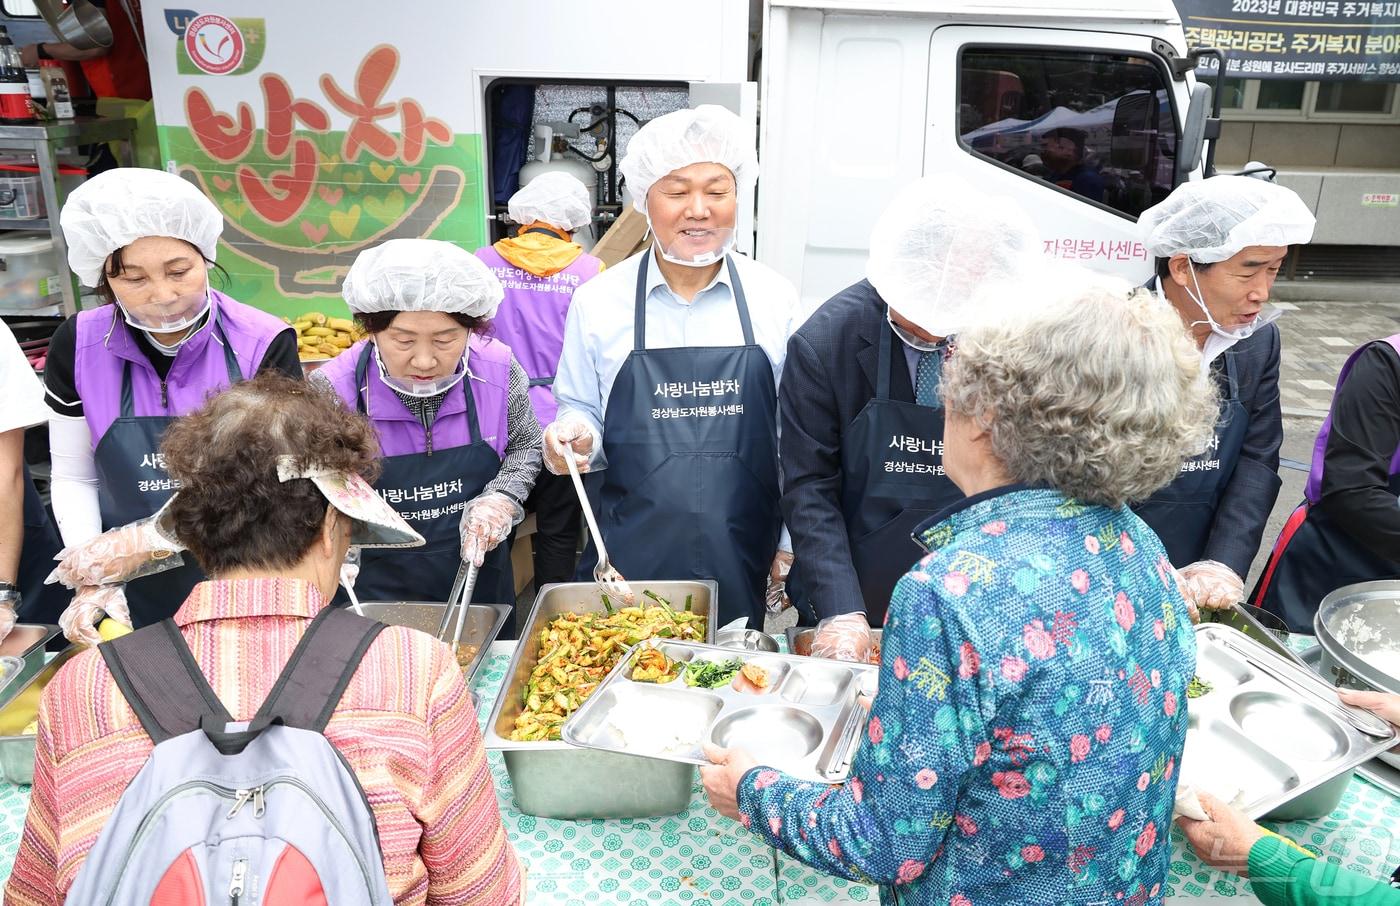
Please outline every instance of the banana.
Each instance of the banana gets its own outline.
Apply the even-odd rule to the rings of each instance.
[[[306,328],[305,334],[312,337],[330,337],[334,335],[335,331],[327,327],[317,326]]]
[[[330,343],[335,346],[341,349],[347,349],[353,344],[348,334],[341,333],[330,338]]]
[[[307,329],[313,326],[312,322],[305,320],[298,320],[291,323],[295,331],[299,334],[304,333]]]
[[[97,625],[98,633],[104,641],[114,639],[132,632],[131,628],[126,626],[118,621],[111,618],[105,618]]]
[[[352,333],[355,328],[355,322],[349,319],[337,318],[329,318],[326,322],[325,326],[339,332]]]
[[[300,316],[299,320],[309,321],[318,326],[325,325],[328,319],[326,315],[320,312],[309,312]]]

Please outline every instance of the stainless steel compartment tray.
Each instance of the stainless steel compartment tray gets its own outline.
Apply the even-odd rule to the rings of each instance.
[[[1318,817],[1332,811],[1354,767],[1395,745],[1395,735],[1376,737],[1355,727],[1337,703],[1336,690],[1319,677],[1235,629],[1215,623],[1197,626],[1197,675],[1213,685],[1211,691],[1188,702],[1189,726],[1179,779],[1228,800],[1233,797],[1250,818],[1270,817],[1277,820]]]
[[[564,819],[659,817],[682,812],[689,803],[695,772],[691,765],[578,748],[561,741],[518,742],[509,739],[510,732],[523,707],[522,693],[538,660],[538,632],[561,613],[605,612],[597,584],[589,582],[549,584],[541,588],[521,628],[518,642],[484,732],[485,748],[502,752],[518,809],[525,814]],[[648,590],[682,607],[687,595],[692,597],[692,611],[706,615],[706,641],[713,641],[718,610],[717,585],[712,581],[633,581],[629,581],[639,599]]]
[[[458,643],[476,647],[475,656],[463,667],[468,687],[472,685],[491,644],[498,636],[511,611],[510,604],[470,604]],[[435,636],[440,626],[445,604],[428,602],[366,602],[361,605],[364,615],[387,624],[413,628]]]
[[[874,691],[878,667],[797,656],[744,651],[712,645],[655,639],[635,645],[564,725],[563,738],[576,746],[698,765],[708,764],[700,747],[704,741],[748,750],[759,762],[800,778],[822,783],[840,783],[846,779],[867,713],[856,698]],[[769,691],[757,694],[736,689],[733,681],[714,689],[687,686],[682,678],[686,663],[735,660],[759,664],[769,672]],[[630,679],[637,655],[648,647],[658,649],[683,666],[680,675],[665,683],[638,682]],[[631,709],[633,714],[668,716],[670,723],[633,718],[625,736],[613,722],[620,709]],[[679,737],[668,728],[685,727]]]

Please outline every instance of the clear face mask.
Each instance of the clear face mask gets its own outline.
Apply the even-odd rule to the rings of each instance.
[[[374,352],[374,359],[383,382],[396,391],[415,398],[430,398],[446,392],[464,379],[467,374],[466,362],[467,354],[465,349],[457,368],[447,376],[427,381],[395,378],[391,375],[384,363],[376,342]]]
[[[1228,330],[1216,322],[1205,303],[1204,295],[1200,288],[1193,262],[1187,258],[1195,291],[1188,287],[1183,287],[1188,296],[1201,310],[1205,316],[1204,320],[1193,321],[1189,326],[1193,328],[1208,323],[1213,334],[1225,340],[1236,341],[1247,339],[1260,327],[1276,319],[1278,315],[1277,309],[1267,306],[1249,323],[1233,330]]]
[[[655,243],[659,255],[668,262],[689,267],[704,267],[723,260],[734,247],[736,240],[735,230],[731,228],[693,228],[679,231],[669,244],[663,246],[658,237]],[[654,238],[657,234],[648,217],[648,223]]]
[[[207,286],[196,292],[181,294],[171,301],[151,303],[137,307],[129,306],[118,298],[116,302],[127,324],[148,334],[168,334],[185,330],[199,323],[208,313],[212,304]]]
[[[905,344],[919,352],[931,352],[938,348],[938,343],[922,339],[893,321],[892,312],[887,306],[887,321],[897,337]]]

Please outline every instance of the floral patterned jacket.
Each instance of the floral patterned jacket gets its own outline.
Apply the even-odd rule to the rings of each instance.
[[[883,885],[882,901],[943,906],[1097,903],[1131,906],[1162,902],[1170,852],[1169,835],[1176,775],[1187,729],[1186,688],[1195,668],[1194,634],[1159,538],[1128,510],[1083,505],[1054,491],[1019,486],[978,494],[921,526],[916,535],[929,552],[896,586],[884,632],[878,693],[849,782],[837,788],[800,781],[763,766],[749,771],[740,782],[738,798],[743,823],[770,843],[822,871]]]

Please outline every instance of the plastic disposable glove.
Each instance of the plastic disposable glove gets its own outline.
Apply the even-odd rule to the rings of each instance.
[[[1367,710],[1393,725],[1400,731],[1400,694],[1383,692],[1340,689],[1338,693],[1340,700],[1346,704]],[[1382,755],[1381,758],[1396,766],[1400,767],[1394,756],[1400,756],[1400,745],[1390,750],[1390,756]]]
[[[544,464],[553,475],[568,475],[568,467],[565,457],[572,452],[577,470],[581,473],[588,471],[593,447],[592,429],[585,421],[575,416],[565,416],[551,423],[545,430],[542,443]]]
[[[871,628],[865,614],[858,612],[838,615],[820,620],[811,650],[811,656],[868,664],[873,643]]]
[[[184,548],[161,533],[152,517],[110,530],[60,552],[56,558],[60,562],[47,579],[46,584],[58,582],[71,589],[93,586],[123,583],[181,566],[184,561],[178,552]]]
[[[507,538],[516,524],[523,520],[525,513],[523,507],[513,499],[499,492],[488,492],[475,498],[466,505],[460,524],[463,560],[480,568],[486,554]]]
[[[1213,560],[1203,560],[1191,564],[1179,570],[1184,595],[1189,603],[1201,609],[1227,609],[1244,598],[1244,581],[1228,566]]]
[[[794,554],[789,551],[779,550],[770,566],[765,597],[767,613],[778,614],[790,607],[791,603],[785,589],[785,584],[794,560]]]
[[[123,585],[89,586],[79,588],[68,606],[60,616],[59,623],[64,635],[71,643],[95,646],[101,643],[102,639],[96,627],[105,615],[127,626],[132,624]]]
[[[0,603],[0,641],[7,637],[12,630],[17,621],[16,609],[19,604],[19,600],[8,600]]]
[[[360,571],[360,548],[351,547],[348,552],[341,566],[339,576],[341,585],[348,590],[353,589]]]

